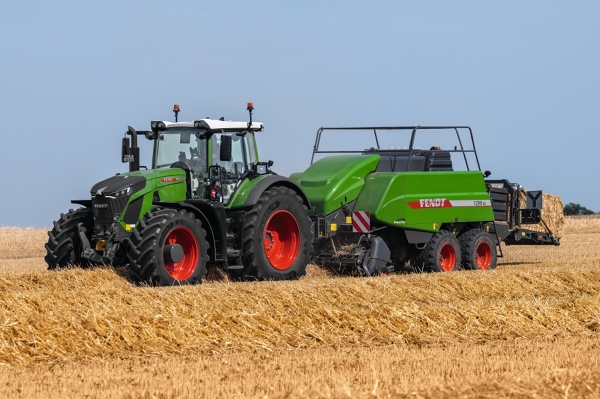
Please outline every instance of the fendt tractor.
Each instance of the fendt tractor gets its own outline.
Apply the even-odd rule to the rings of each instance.
[[[50,232],[45,259],[50,269],[76,264],[87,265],[127,265],[136,279],[159,285],[200,282],[207,269],[207,263],[217,264],[236,276],[247,276],[257,279],[296,279],[303,275],[310,256],[311,222],[308,216],[309,201],[296,183],[271,171],[272,162],[259,162],[255,134],[263,130],[263,124],[252,120],[253,104],[248,102],[249,122],[202,119],[191,122],[178,122],[179,105],[174,106],[175,122],[151,121],[151,131],[138,132],[130,126],[122,142],[122,162],[129,162],[129,173],[122,173],[95,184],[91,189],[91,199],[70,201],[83,207],[61,215]],[[137,137],[141,134],[154,142],[152,168],[140,170]]]
[[[508,245],[559,245],[559,241],[546,226],[546,233],[522,228],[522,224],[541,224],[542,191],[524,191],[521,186],[505,180],[485,180],[492,174],[488,170],[482,173],[471,128],[466,126],[410,126],[406,127],[350,127],[320,128],[317,133],[310,166],[305,172],[289,176],[304,190],[312,206],[309,215],[313,221],[315,241],[313,259],[318,263],[348,265],[366,275],[387,274],[396,269],[437,272],[465,269],[495,269],[498,256],[502,256],[501,241]],[[320,150],[325,133],[338,132],[337,138],[330,141],[337,150]],[[362,143],[366,133],[374,145],[366,149],[340,151],[340,147],[356,147],[355,143]],[[425,146],[416,144],[434,140],[456,144],[444,149],[439,145]],[[405,147],[380,148],[383,138],[396,146],[403,136]],[[332,154],[314,162],[322,154]]]
[[[119,174],[92,186],[90,199],[71,201],[84,207],[62,215],[49,233],[46,260],[50,269],[74,265],[127,265],[135,279],[159,285],[200,283],[209,264],[219,266],[236,278],[267,280],[296,279],[304,275],[309,260],[372,276],[408,269],[423,271],[450,271],[460,269],[493,269],[502,254],[500,244],[560,244],[551,231],[540,232],[523,229],[520,225],[541,223],[542,192],[527,192],[506,180],[486,180],[491,173],[481,171],[471,129],[467,127],[414,127],[322,128],[318,130],[310,167],[287,178],[271,171],[272,161],[259,162],[255,135],[263,130],[263,123],[252,122],[253,106],[248,102],[249,122],[201,119],[190,122],[178,122],[179,105],[174,107],[175,122],[152,121],[150,131],[137,131],[130,126],[122,142],[122,162],[129,162],[129,172]],[[334,143],[351,144],[366,132],[374,138],[374,147],[355,150],[320,150],[323,132],[336,131],[349,134]],[[443,150],[439,145],[423,151],[417,144],[417,135],[429,131],[455,133],[459,144]],[[381,133],[408,132],[410,139],[407,148],[380,148]],[[139,165],[138,135],[143,135],[154,144],[151,170]],[[473,148],[464,148],[460,132],[467,130]],[[455,171],[458,160],[464,170]],[[316,157],[332,153],[314,162]]]

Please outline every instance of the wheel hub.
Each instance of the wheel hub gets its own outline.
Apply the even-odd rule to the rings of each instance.
[[[164,246],[163,253],[165,263],[178,263],[182,261],[184,257],[184,252],[183,248],[180,244],[174,243],[176,244],[167,244]]]
[[[186,227],[180,226],[170,231],[165,239],[163,246],[163,261],[167,272],[174,280],[181,281],[186,280],[192,276],[196,270],[200,255],[198,243],[193,232]]]
[[[453,270],[455,266],[456,262],[456,252],[453,246],[449,244],[444,244],[440,250],[439,257],[442,270],[448,272]]]
[[[263,234],[263,248],[267,259],[273,268],[280,270],[287,270],[293,265],[298,256],[300,247],[300,231],[298,223],[294,216],[289,212],[285,210],[280,210],[273,213],[267,222]]]
[[[486,270],[488,269],[491,263],[492,258],[492,254],[490,246],[487,243],[483,242],[477,246],[476,251],[476,264],[479,269]]]

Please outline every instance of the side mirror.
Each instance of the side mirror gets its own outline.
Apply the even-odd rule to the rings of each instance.
[[[122,150],[121,157],[122,163],[126,163],[131,162],[131,156],[129,152],[130,145],[130,141],[128,137],[124,137],[122,140]]]
[[[489,177],[492,173],[489,171],[485,171],[484,174],[485,178]]]
[[[227,162],[231,161],[232,157],[232,137],[227,135],[222,135],[221,139],[220,154],[220,161]]]

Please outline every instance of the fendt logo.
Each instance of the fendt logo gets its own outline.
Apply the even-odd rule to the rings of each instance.
[[[108,204],[94,204],[94,207],[97,208],[108,208]]]
[[[172,182],[181,181],[185,180],[185,178],[181,177],[166,177],[161,179],[161,182],[166,183]]]
[[[444,198],[437,198],[435,199],[420,199],[419,203],[421,208],[429,208],[442,207],[446,206],[446,199]]]
[[[448,200],[445,198],[437,198],[435,199],[421,199],[417,201],[410,202],[406,203],[413,209],[434,208],[468,207],[491,207],[491,201],[487,200]]]

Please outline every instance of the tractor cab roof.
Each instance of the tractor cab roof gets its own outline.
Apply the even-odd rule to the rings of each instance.
[[[190,128],[205,129],[213,133],[242,131],[246,130],[261,131],[264,129],[263,123],[259,122],[252,122],[251,127],[248,126],[248,122],[236,121],[225,121],[209,119],[200,119],[193,122],[177,122],[161,121],[167,129],[178,128]]]

